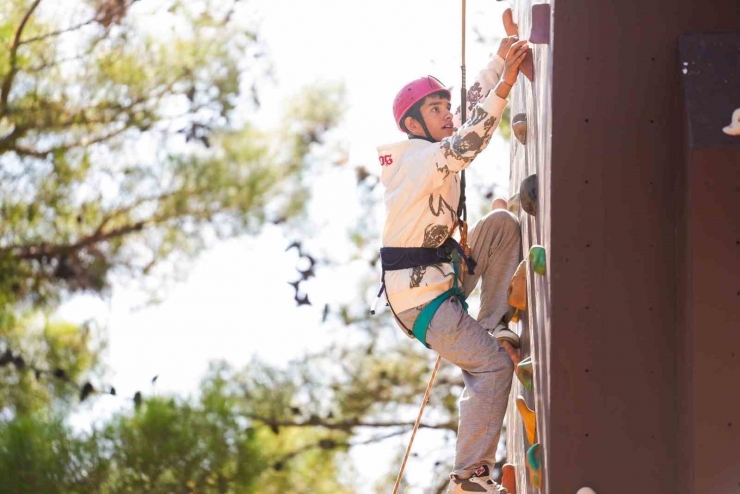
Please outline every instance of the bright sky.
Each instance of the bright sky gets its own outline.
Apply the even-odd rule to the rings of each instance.
[[[116,287],[109,302],[90,297],[79,297],[62,306],[57,316],[77,322],[93,317],[108,324],[109,343],[106,361],[113,372],[109,379],[121,396],[154,392],[149,380],[158,374],[156,392],[192,393],[211,360],[224,359],[240,367],[256,355],[270,363],[281,364],[309,349],[319,349],[334,335],[320,324],[323,304],[354,301],[358,290],[355,281],[367,268],[365,263],[349,263],[347,232],[360,212],[353,175],[337,170],[318,180],[311,211],[317,232],[306,242],[313,253],[329,252],[343,264],[321,270],[318,278],[302,285],[311,297],[313,307],[296,307],[288,281],[296,280],[296,252],[283,252],[291,240],[270,226],[259,237],[239,239],[217,245],[198,260],[186,281],[176,286],[162,304],[135,311],[131,310],[140,296],[133,288]],[[460,90],[460,3],[447,0],[377,0],[373,2],[326,0],[254,0],[264,21],[261,30],[274,65],[279,85],[263,93],[262,125],[276,122],[282,98],[296,93],[300,87],[315,81],[344,81],[348,92],[347,130],[350,143],[350,166],[363,165],[376,170],[376,145],[403,139],[392,122],[392,99],[405,82],[429,73]],[[467,58],[469,84],[497,47],[475,43],[474,24],[488,37],[504,35],[500,19],[506,3],[487,0],[469,0]],[[472,185],[508,184],[508,145],[498,135],[472,168],[468,180]],[[383,446],[361,447],[354,453],[365,494],[389,465],[376,460],[387,457]],[[93,415],[100,416],[120,407],[125,400],[105,395],[95,401]],[[422,478],[430,465],[410,465],[409,480],[425,486],[430,479]],[[432,447],[431,434],[425,444],[424,433],[417,434],[418,452]],[[376,212],[381,221],[384,211]]]

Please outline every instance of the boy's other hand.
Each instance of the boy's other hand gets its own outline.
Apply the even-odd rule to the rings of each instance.
[[[503,59],[505,59],[512,45],[518,41],[518,36],[514,35],[515,36],[509,36],[502,39],[498,48],[497,55]]]
[[[530,49],[527,40],[519,40],[511,46],[505,58],[505,66],[503,78],[504,82],[510,86],[513,86],[516,82],[520,69],[521,65]]]

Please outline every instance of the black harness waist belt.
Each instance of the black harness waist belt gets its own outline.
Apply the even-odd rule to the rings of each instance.
[[[384,247],[380,249],[380,253],[381,263],[383,271],[391,271],[431,265],[441,263],[448,263],[452,262],[451,255],[455,250],[459,253],[460,257],[465,263],[469,274],[473,274],[476,264],[474,260],[466,256],[463,249],[455,239],[448,237],[443,244],[436,248],[416,247]]]
[[[461,260],[466,264],[468,274],[473,274],[477,263],[465,254],[464,250],[454,238],[448,237],[443,244],[436,248],[416,247],[384,247],[380,249],[380,255],[382,268],[381,287],[376,300],[371,310],[371,314],[375,314],[375,305],[385,290],[385,272],[427,266],[442,263],[453,263],[452,254],[456,250]],[[389,307],[400,324],[413,337],[413,332],[402,323],[388,301]],[[455,287],[457,287],[457,267],[455,267]]]

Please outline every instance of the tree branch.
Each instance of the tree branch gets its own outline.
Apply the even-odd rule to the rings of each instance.
[[[47,257],[58,257],[62,255],[77,251],[91,245],[109,240],[135,232],[143,230],[146,225],[147,221],[140,221],[135,223],[117,228],[104,233],[100,232],[84,238],[73,244],[61,245],[57,244],[51,245],[43,243],[38,245],[25,246],[20,248],[16,246],[1,249],[0,252],[5,252],[13,250],[19,250],[14,254],[16,258],[23,260],[37,260]]]
[[[365,422],[355,419],[350,419],[342,421],[330,422],[319,419],[315,417],[304,422],[273,419],[255,414],[246,414],[246,417],[259,421],[273,428],[286,427],[320,427],[331,430],[339,430],[349,432],[358,427],[384,428],[393,427],[413,427],[415,422],[401,422],[397,421],[375,422]],[[457,431],[457,426],[453,422],[436,424],[420,423],[419,428],[439,429]]]
[[[15,152],[20,155],[33,157],[41,159],[45,158],[50,154],[60,151],[68,151],[75,148],[83,146],[84,147],[104,142],[123,133],[132,127],[127,125],[120,129],[103,135],[83,143],[82,141],[70,144],[49,148],[50,149],[40,151],[32,149],[19,147],[11,147],[6,150]]]
[[[19,45],[29,44],[35,42],[54,37],[80,29],[86,26],[103,20],[108,16],[117,14],[127,10],[130,6],[138,0],[133,0],[103,15],[97,14],[92,18],[88,20],[72,26],[62,29],[26,39],[19,42]]]
[[[24,16],[15,34],[14,40],[10,48],[10,64],[9,71],[2,85],[0,92],[0,115],[5,115],[9,93],[11,88],[14,77],[17,72],[17,68],[16,64],[17,60],[17,51],[20,44],[20,39],[23,31],[30,17],[42,0],[35,0]]]

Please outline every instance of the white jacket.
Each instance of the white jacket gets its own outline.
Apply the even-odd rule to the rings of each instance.
[[[459,173],[486,147],[499,122],[507,102],[491,91],[498,82],[504,67],[504,60],[496,54],[467,93],[470,114],[466,123],[456,130],[453,135],[435,144],[421,139],[412,139],[378,147],[380,163],[383,167],[381,180],[385,188],[386,219],[382,240],[384,247],[438,247],[448,237],[457,221],[457,209],[460,197]],[[396,314],[428,302],[452,287],[454,272],[451,264],[445,263],[421,268],[385,272],[386,296]],[[458,109],[453,122],[458,127],[460,118]]]

